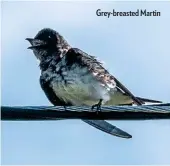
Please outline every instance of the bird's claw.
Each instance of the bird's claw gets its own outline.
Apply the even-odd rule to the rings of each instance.
[[[96,109],[97,115],[100,110],[101,112],[102,99],[100,99],[99,103],[96,104],[91,107],[92,112],[95,107],[96,107]]]
[[[65,107],[64,105],[64,110],[67,111],[66,105]]]

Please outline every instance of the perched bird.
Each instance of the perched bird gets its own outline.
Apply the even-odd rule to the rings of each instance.
[[[93,56],[89,55],[81,50],[77,48],[72,48],[67,42],[59,33],[52,29],[48,28],[43,28],[45,29],[40,30],[37,35],[33,38],[25,38],[30,42],[31,46],[27,48],[34,50],[32,51],[36,57],[40,62],[40,67],[41,73],[40,80],[40,84],[47,97],[52,104],[56,106],[63,106],[65,107],[74,105],[77,106],[92,106],[92,110],[96,107],[97,111],[101,109],[101,105],[130,105],[134,104],[139,105],[143,104],[145,100],[146,101],[157,102],[157,101],[136,97],[123,85],[112,75],[103,67],[101,62],[100,62]],[[107,133],[117,136],[125,138],[131,138],[132,136],[124,131],[118,128],[103,120],[82,120],[85,122]]]

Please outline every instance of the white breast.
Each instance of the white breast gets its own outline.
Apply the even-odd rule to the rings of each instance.
[[[99,102],[100,99],[103,99],[103,103],[104,103],[110,99],[109,90],[102,86],[102,84],[98,81],[95,78],[87,69],[88,68],[81,68],[77,65],[75,63],[70,69],[66,68],[62,68],[62,75],[64,76],[64,80],[62,79],[61,75],[56,73],[54,74],[49,70],[48,70],[41,74],[46,74],[47,79],[50,79],[50,77],[53,77],[51,84],[51,86],[55,92],[58,97],[66,102],[70,102],[74,105],[93,105]],[[56,70],[59,70],[59,66],[63,64],[61,62]],[[64,81],[65,79],[66,81],[66,85]]]

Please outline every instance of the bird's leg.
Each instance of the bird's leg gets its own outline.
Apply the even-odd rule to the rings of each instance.
[[[102,99],[100,99],[98,103],[92,106],[91,109],[92,111],[96,106],[97,114],[99,110],[100,111],[101,111]]]
[[[67,111],[67,109],[65,105],[64,106],[65,111]]]

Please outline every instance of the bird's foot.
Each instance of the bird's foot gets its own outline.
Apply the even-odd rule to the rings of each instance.
[[[102,99],[100,99],[98,103],[92,106],[91,108],[92,112],[95,107],[96,107],[97,115],[100,110],[101,112]]]
[[[64,105],[64,110],[67,111],[66,105],[65,107]]]

